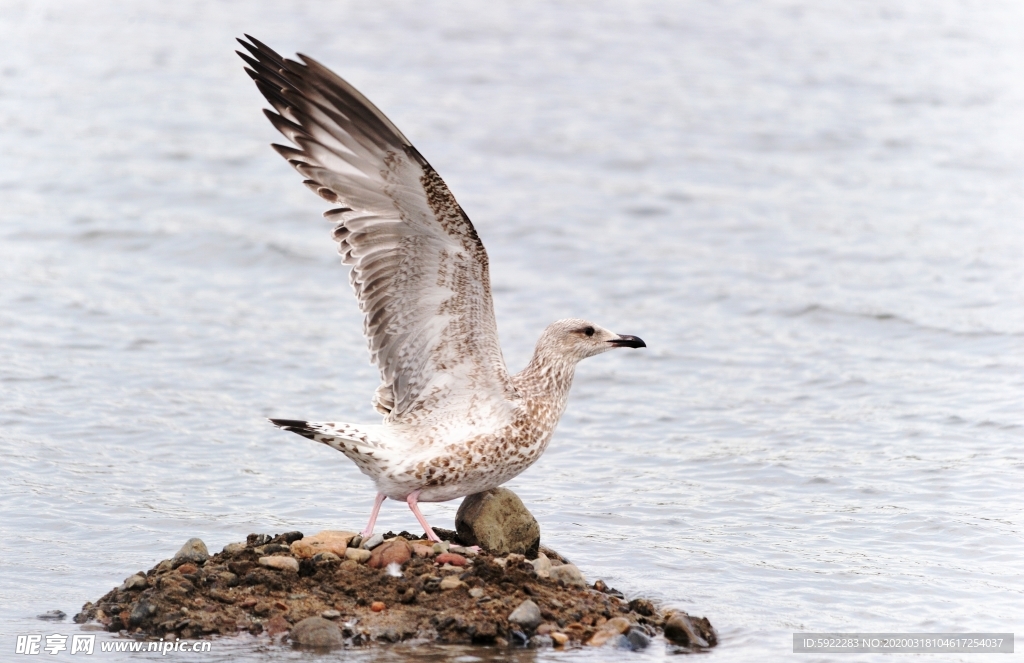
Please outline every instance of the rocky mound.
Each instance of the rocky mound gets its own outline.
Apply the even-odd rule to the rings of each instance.
[[[533,560],[515,552],[501,556],[452,544],[433,544],[405,533],[378,535],[365,542],[349,532],[325,532],[309,537],[293,532],[274,536],[254,534],[210,557],[200,539],[191,539],[173,559],[165,560],[147,572],[135,574],[95,603],[86,603],[75,622],[97,621],[111,631],[165,639],[230,635],[242,631],[286,638],[298,644],[315,647],[355,646],[370,642],[416,640],[436,642],[542,646],[603,645],[611,642],[630,649],[644,648],[660,632],[676,644],[692,648],[714,647],[717,636],[706,618],[692,618],[681,612],[659,612],[649,600],[624,601],[623,595],[599,581],[588,587],[579,570],[554,552],[541,547]],[[438,529],[440,537],[458,541],[456,533]]]

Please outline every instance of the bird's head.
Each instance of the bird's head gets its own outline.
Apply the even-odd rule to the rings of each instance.
[[[637,348],[646,347],[645,342],[636,336],[619,335],[584,319],[571,318],[557,321],[548,326],[543,333],[538,343],[538,351],[543,349],[577,362],[583,359],[617,348]]]

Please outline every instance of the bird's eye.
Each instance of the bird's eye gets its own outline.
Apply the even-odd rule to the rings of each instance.
[[[593,327],[587,326],[583,331],[586,336],[591,337],[594,335],[595,331]]]

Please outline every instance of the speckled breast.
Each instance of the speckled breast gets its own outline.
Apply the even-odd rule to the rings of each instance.
[[[419,501],[446,501],[499,486],[518,475],[539,459],[545,450],[554,430],[550,418],[528,406],[521,409],[511,424],[497,434],[478,436],[462,442],[449,444],[442,454],[416,464],[411,473],[420,489]]]

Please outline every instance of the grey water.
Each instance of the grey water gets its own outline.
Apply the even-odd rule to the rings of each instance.
[[[710,618],[722,640],[702,661],[789,659],[794,631],[1024,631],[1024,5],[1016,2],[501,2],[5,2],[0,19],[0,659],[12,658],[18,633],[78,633],[78,625],[35,620],[45,610],[75,611],[198,535],[214,550],[253,533],[362,527],[372,504],[373,486],[338,452],[268,426],[265,416],[372,422],[376,369],[369,364],[358,313],[319,202],[267,144],[280,139],[260,112],[262,100],[234,54],[234,38],[248,31],[283,53],[306,52],[346,77],[384,110],[444,177],[488,246],[500,336],[510,369],[523,367],[543,326],[574,315],[647,340],[648,350],[605,354],[581,364],[565,417],[542,460],[510,483],[541,522],[543,541],[577,563],[588,578]],[[338,652],[321,658],[248,636],[214,641],[212,653],[175,660],[662,660],[675,654],[662,643],[638,654],[598,650],[515,652],[436,647]],[[416,528],[405,505],[385,503],[379,531]],[[424,506],[431,522],[451,528],[457,502]],[[891,660],[885,656],[842,655],[840,661]],[[145,655],[96,655],[104,660],[147,660]]]

